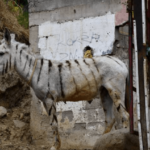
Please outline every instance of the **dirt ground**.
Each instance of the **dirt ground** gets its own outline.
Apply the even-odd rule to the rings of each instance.
[[[35,145],[33,139],[32,141],[32,136],[30,130],[30,108],[31,98],[30,91],[28,90],[22,100],[21,100],[13,107],[9,109],[7,109],[7,115],[6,115],[2,118],[0,118],[0,150],[46,150],[50,149],[48,146],[44,145],[44,141],[40,140],[40,145]]]

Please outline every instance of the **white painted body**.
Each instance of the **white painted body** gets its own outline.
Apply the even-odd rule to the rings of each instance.
[[[8,70],[15,69],[20,76],[32,87],[34,91],[36,96],[41,100],[41,105],[43,109],[43,113],[50,116],[50,124],[51,124],[55,134],[55,140],[54,147],[58,150],[61,144],[57,127],[56,106],[56,102],[63,101],[73,101],[90,100],[94,98],[99,93],[102,98],[103,107],[105,112],[106,120],[106,128],[104,134],[110,131],[115,121],[112,110],[113,102],[122,119],[123,124],[124,128],[128,126],[128,118],[129,116],[125,109],[124,98],[125,100],[125,86],[126,80],[128,73],[127,69],[124,63],[118,59],[112,56],[103,56],[97,57],[90,59],[90,58],[67,61],[62,63],[58,61],[47,60],[42,58],[41,59],[37,59],[32,55],[28,53],[29,49],[30,49],[27,45],[16,42],[13,34],[10,38],[9,32],[6,30],[5,34],[5,38],[0,46],[0,74],[4,75]],[[108,99],[104,98],[103,93],[104,89],[107,90],[111,98],[112,99]],[[47,102],[51,102],[51,106],[47,106]]]
[[[51,61],[52,63],[51,71],[49,73],[49,60],[43,60],[43,65],[40,76],[39,82],[37,82],[40,71],[41,64],[41,60],[37,60],[37,66],[31,82],[32,87],[36,92],[39,99],[44,99],[47,94],[50,99],[52,94],[53,97],[57,97],[58,101],[71,101],[90,100],[97,95],[97,91],[98,93],[101,86],[107,87],[107,81],[114,82],[114,84],[118,84],[116,83],[119,78],[122,79],[122,82],[125,82],[127,75],[127,70],[125,66],[121,61],[114,57],[106,56],[100,56],[102,57],[98,57],[94,58],[95,64],[94,63],[92,59],[85,59],[85,60],[87,64],[83,63],[83,59],[76,60],[79,62],[79,66],[74,60],[70,62],[71,66],[70,69],[68,65],[66,62],[62,63],[62,71],[61,71],[63,91],[65,95],[64,98],[61,93],[60,76],[58,65],[61,63],[55,61]],[[123,90],[126,86],[121,83],[120,87],[118,88]],[[32,72],[32,68],[28,76],[30,77]],[[50,86],[48,88],[48,82]]]

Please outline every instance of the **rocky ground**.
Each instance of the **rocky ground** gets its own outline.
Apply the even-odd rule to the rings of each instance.
[[[120,130],[116,130],[106,134],[102,136],[100,136],[100,137],[97,141],[93,149],[94,150],[139,150],[139,139],[137,135],[130,134],[128,129],[118,129]]]
[[[1,118],[0,119],[0,145],[1,150],[28,150],[30,146],[29,146],[32,142],[32,138],[29,127],[30,125],[30,96],[29,94],[25,96],[22,101],[18,102],[14,107],[10,109],[6,109],[6,110],[1,105],[0,110],[0,114]],[[7,113],[6,111],[7,110]]]
[[[6,103],[3,102],[2,104],[5,104],[2,106],[1,104],[0,109],[0,150],[45,150],[50,149],[48,146],[44,145],[44,141],[41,140],[40,145],[35,145],[33,139],[32,140],[32,135],[30,131],[30,112],[31,96],[29,87],[25,86],[24,85],[21,91],[24,91],[24,93],[19,100],[12,105],[6,105],[6,107],[3,107]],[[15,98],[19,98],[15,95],[15,89],[14,91],[14,95],[12,95],[12,100],[15,96]],[[5,98],[3,96],[3,99],[0,98],[1,101],[4,101]],[[6,93],[7,93],[5,90],[5,95],[7,98]],[[2,92],[0,95],[3,94]],[[13,91],[12,88],[11,91]],[[11,102],[14,103],[14,101]],[[25,89],[27,90],[22,90]]]

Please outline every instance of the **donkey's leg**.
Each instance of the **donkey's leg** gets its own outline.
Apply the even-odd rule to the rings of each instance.
[[[121,78],[116,78],[118,79],[111,80],[111,81],[106,83],[105,86],[108,91],[108,92],[114,103],[114,104],[122,119],[123,127],[126,128],[128,127],[129,123],[129,115],[125,108],[125,82],[126,84],[125,79]]]
[[[53,134],[55,137],[55,141],[52,147],[51,146],[51,150],[58,150],[60,148],[61,144],[60,138],[58,130],[58,123],[56,113],[56,99],[52,100],[54,99],[49,99],[47,98],[43,103],[43,104],[42,108],[43,106],[46,110],[46,111],[50,118],[50,124],[52,127]],[[45,113],[44,109],[43,112]]]
[[[105,129],[104,134],[110,132],[115,122],[115,118],[113,112],[113,102],[110,96],[109,95],[107,90],[103,87],[100,89],[100,95],[104,111],[105,115]]]
[[[56,113],[56,103],[57,99],[54,99],[52,104],[49,110],[50,122],[51,127],[52,125],[53,134],[55,137],[55,142],[51,149],[52,150],[58,150],[60,148],[61,144],[61,142],[58,130],[58,123]]]

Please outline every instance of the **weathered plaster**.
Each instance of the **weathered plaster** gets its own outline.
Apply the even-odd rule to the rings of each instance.
[[[128,0],[121,0],[121,2],[122,8],[118,11],[116,12],[115,17],[115,22],[116,26],[120,25],[128,21],[128,15],[126,7],[127,1]]]
[[[115,38],[115,21],[114,17],[116,17],[112,14],[107,14],[104,16],[83,19],[61,23],[48,22],[44,23],[39,26],[39,42],[38,47],[40,48],[40,52],[43,57],[47,59],[52,59],[62,61],[66,60],[83,58],[83,49],[87,46],[89,46],[93,48],[94,52],[94,56],[98,56],[102,55],[109,54],[112,52],[114,40]]]
[[[30,13],[35,12],[48,11],[52,11],[56,9],[67,7],[69,8],[71,6],[77,6],[90,5],[90,6],[94,4],[101,3],[102,5],[105,4],[109,6],[109,11],[110,9],[117,10],[119,9],[118,6],[120,2],[120,0],[114,0],[116,1],[108,0],[30,0],[29,3],[29,9]],[[117,4],[117,6],[113,8],[114,3],[116,6]],[[103,9],[104,11],[104,8]]]

